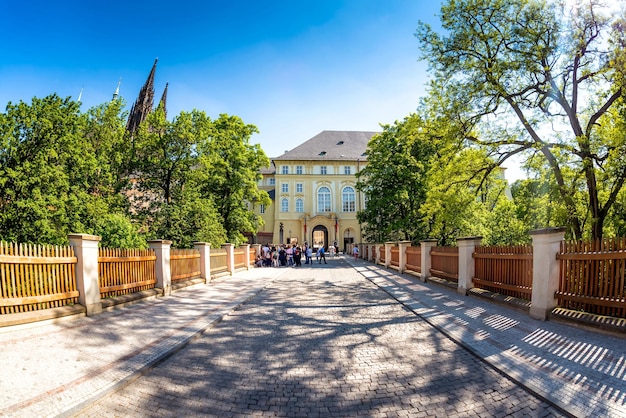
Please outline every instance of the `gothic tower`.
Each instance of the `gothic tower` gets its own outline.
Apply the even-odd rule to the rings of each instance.
[[[156,58],[150,73],[144,85],[140,91],[137,99],[131,108],[127,124],[127,130],[132,135],[135,133],[139,126],[153,110],[154,94],[154,79],[158,58]]]

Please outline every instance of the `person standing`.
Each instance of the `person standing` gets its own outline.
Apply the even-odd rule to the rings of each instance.
[[[354,261],[356,261],[358,260],[359,250],[357,245],[354,245],[353,250],[352,248],[352,252],[354,259]]]

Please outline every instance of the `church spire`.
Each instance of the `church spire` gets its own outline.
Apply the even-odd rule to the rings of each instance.
[[[158,58],[156,58],[150,73],[144,85],[140,91],[137,99],[131,108],[127,124],[127,130],[132,134],[137,130],[139,126],[146,118],[148,114],[152,112],[154,99],[154,80]]]
[[[121,77],[120,80],[119,79],[117,87],[112,97],[112,101],[114,101],[119,97],[119,93],[121,82]]]
[[[159,106],[162,107],[164,114],[165,118],[167,118],[167,106],[166,108],[167,97],[168,87],[169,83],[166,83],[164,90],[159,103]]]

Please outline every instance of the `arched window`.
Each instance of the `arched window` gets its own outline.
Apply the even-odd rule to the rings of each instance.
[[[296,200],[296,212],[301,213],[305,212],[304,211],[304,208],[303,199],[299,198],[297,199]]]
[[[355,203],[356,201],[356,196],[354,188],[350,187],[345,187],[342,192],[342,212],[356,212],[356,207]]]
[[[319,189],[317,195],[317,200],[318,212],[331,212],[331,193],[329,188],[324,186]]]
[[[289,208],[288,199],[284,198],[281,201],[281,212],[288,212],[289,210]]]

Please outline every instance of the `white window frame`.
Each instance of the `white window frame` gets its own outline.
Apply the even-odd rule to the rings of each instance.
[[[318,189],[317,194],[317,213],[328,213],[332,211],[332,194],[330,188],[326,186],[323,186]]]
[[[297,201],[296,202],[295,211],[298,213],[303,213],[304,211],[304,203],[303,199],[299,198],[295,200]]]
[[[356,212],[356,192],[354,188],[350,186],[347,186],[342,189],[342,212]]]
[[[284,213],[289,212],[289,202],[287,198],[283,198],[282,200],[281,198],[281,212]]]

